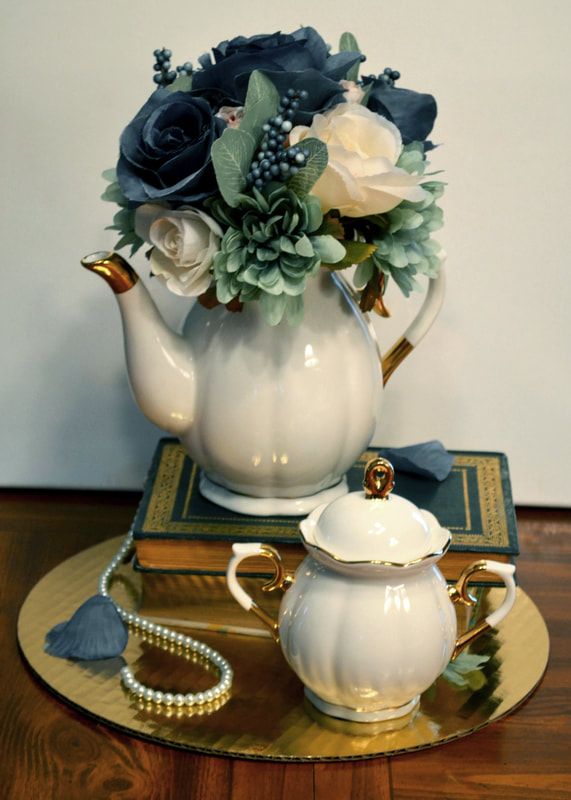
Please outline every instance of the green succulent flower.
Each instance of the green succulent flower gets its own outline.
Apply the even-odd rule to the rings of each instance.
[[[317,235],[323,218],[319,200],[311,195],[299,196],[284,184],[269,184],[263,193],[253,188],[253,195],[240,195],[237,206],[233,209],[219,199],[210,203],[210,211],[219,221],[228,226],[214,261],[214,274],[217,298],[222,303],[227,303],[236,298],[243,302],[259,300],[264,317],[270,325],[276,325],[285,317],[291,325],[298,324],[303,315],[303,295],[308,279],[318,271],[322,262],[333,265],[345,256],[345,248],[331,235]]]
[[[370,258],[358,266],[355,276],[355,284],[362,287],[379,272],[395,281],[405,296],[419,287],[415,275],[425,275],[431,278],[436,277],[441,263],[441,246],[431,238],[433,232],[442,227],[442,210],[435,204],[443,193],[445,184],[439,181],[427,181],[421,185],[427,193],[426,199],[418,203],[404,201],[379,219],[378,235],[373,235],[371,241],[377,248]],[[410,173],[424,174],[427,166],[421,143],[413,143],[404,147],[397,165]]]

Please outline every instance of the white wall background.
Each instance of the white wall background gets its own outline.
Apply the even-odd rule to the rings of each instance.
[[[140,488],[159,431],[144,419],[131,400],[124,371],[118,314],[109,288],[78,266],[82,254],[113,246],[113,234],[104,231],[114,208],[98,199],[104,185],[99,173],[115,163],[119,133],[150,94],[154,47],[171,47],[176,64],[196,57],[223,38],[314,24],[332,44],[345,29],[353,30],[368,57],[367,70],[378,71],[389,65],[402,71],[401,85],[435,94],[441,110],[433,138],[444,145],[434,154],[433,165],[446,170],[445,227],[439,236],[448,253],[449,290],[445,310],[430,335],[390,381],[376,441],[396,446],[439,437],[449,448],[503,450],[509,457],[517,502],[569,506],[571,283],[569,274],[571,93],[569,43],[571,4],[565,0],[498,0],[381,3],[377,0],[269,3],[246,0],[161,0],[3,0],[2,57],[1,233],[2,259],[0,294],[0,486]],[[386,346],[403,330],[415,306],[390,295],[393,319],[375,323]],[[154,285],[153,292],[167,317],[176,325],[188,306]],[[135,261],[146,272],[143,255]]]

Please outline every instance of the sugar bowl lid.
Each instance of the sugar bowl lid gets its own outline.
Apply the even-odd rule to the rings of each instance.
[[[303,539],[309,548],[314,547],[336,561],[347,563],[369,563],[393,566],[403,566],[443,555],[450,543],[450,531],[441,527],[434,515],[425,510],[420,509],[407,499],[390,493],[394,486],[394,469],[387,459],[375,458],[366,464],[362,492],[353,492],[338,498],[329,504],[316,508],[300,526]]]

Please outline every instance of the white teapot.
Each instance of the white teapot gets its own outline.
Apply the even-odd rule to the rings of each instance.
[[[365,469],[364,492],[353,492],[315,509],[300,525],[302,541],[308,554],[293,576],[286,574],[277,550],[262,543],[236,543],[226,572],[230,591],[241,607],[254,613],[269,626],[286,659],[305,686],[305,695],[320,711],[338,718],[366,722],[393,719],[415,711],[421,695],[466,645],[498,623],[510,612],[516,597],[513,565],[487,560],[476,561],[465,569],[455,586],[449,588],[436,564],[450,546],[450,531],[441,527],[433,514],[390,492],[394,484],[394,470],[388,461],[376,457]],[[508,590],[501,606],[458,638],[454,602],[474,605],[466,587],[471,574],[484,570],[498,574]],[[239,585],[236,569],[245,558],[261,555],[272,560],[276,574],[265,590],[286,589],[276,622]]]

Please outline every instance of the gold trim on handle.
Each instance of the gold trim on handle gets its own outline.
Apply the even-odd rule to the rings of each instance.
[[[271,580],[262,586],[262,591],[269,592],[279,589],[285,592],[294,583],[294,576],[286,571],[278,551],[274,548],[268,545],[262,545],[259,551],[256,555],[262,556],[271,560],[275,570],[275,575]],[[275,620],[253,600],[250,611],[256,615],[260,620],[264,624],[268,627],[276,643],[279,643],[279,629],[278,622]]]
[[[467,606],[474,606],[477,601],[468,591],[468,583],[471,577],[476,573],[487,570],[488,566],[486,560],[479,560],[467,566],[462,572],[459,578],[454,586],[450,586],[448,590],[450,598],[454,603],[461,603]],[[491,627],[486,620],[482,620],[463,634],[457,638],[451,659],[453,662],[463,650],[480,636],[490,630]]]
[[[381,365],[382,365],[383,385],[386,385],[390,377],[402,362],[412,351],[414,347],[405,337],[401,337],[382,358]]]
[[[120,254],[113,252],[97,252],[81,258],[81,264],[87,269],[100,275],[108,284],[116,295],[129,291],[136,284],[139,279],[137,274],[127,261]]]

